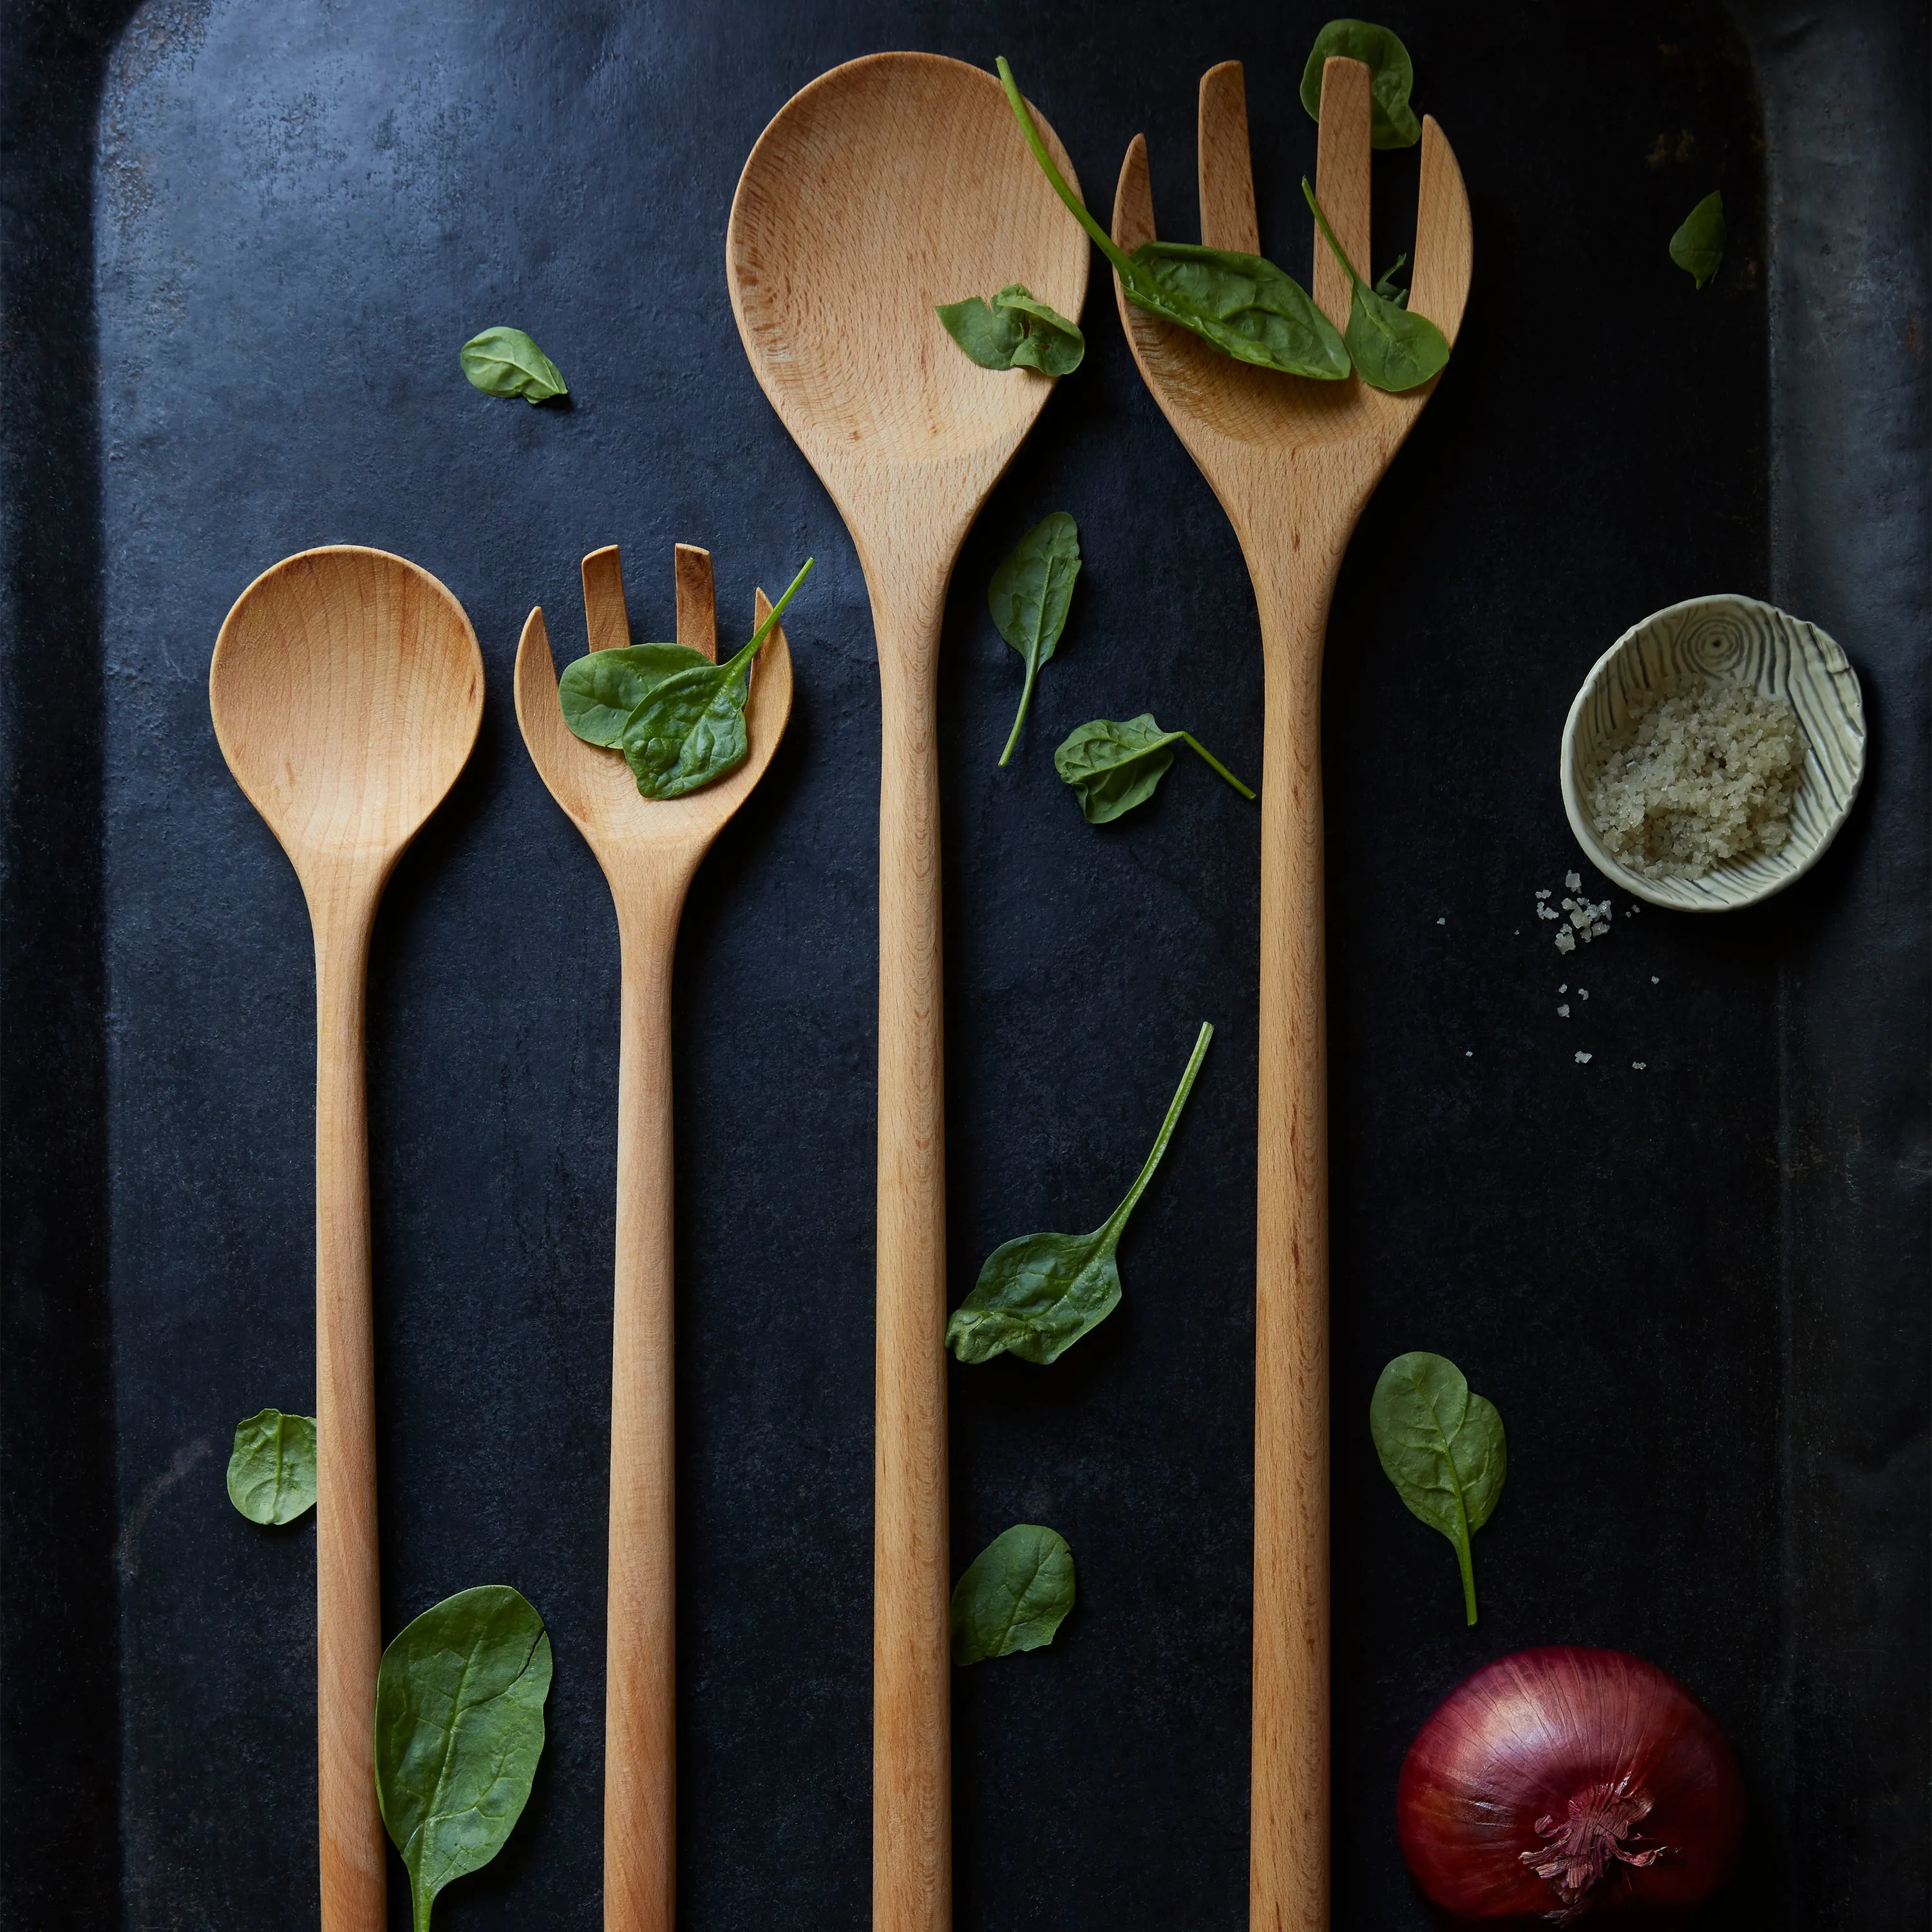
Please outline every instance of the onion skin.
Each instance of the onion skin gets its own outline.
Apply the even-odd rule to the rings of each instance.
[[[1486,1666],[1452,1692],[1422,1727],[1406,1758],[1397,1792],[1398,1839],[1409,1874],[1431,1901],[1463,1923],[1569,1923],[1586,1915],[1679,1910],[1702,1900],[1723,1881],[1736,1857],[1743,1829],[1743,1788],[1732,1755],[1717,1725],[1683,1688],[1654,1666],[1622,1652],[1556,1646],[1520,1652]],[[1566,1861],[1560,1854],[1564,1839],[1582,1855]]]

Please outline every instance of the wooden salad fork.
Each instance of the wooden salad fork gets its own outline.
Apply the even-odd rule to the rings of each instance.
[[[726,262],[734,314],[757,380],[838,507],[865,573],[875,626],[882,711],[880,842],[872,1923],[875,1932],[944,1932],[951,1922],[950,1670],[945,1354],[946,1293],[937,667],[946,586],[966,532],[1052,392],[1052,380],[1026,370],[991,372],[972,362],[945,334],[934,307],[1019,283],[1066,316],[1078,318],[1085,295],[1090,249],[1016,133],[1000,82],[985,70],[932,54],[887,53],[847,62],[807,86],[773,118],[747,159],[729,220]],[[1042,123],[1042,137],[1070,175],[1064,151]]]
[[[1330,1923],[1329,1451],[1326,1082],[1320,696],[1324,635],[1336,574],[1359,514],[1429,398],[1436,381],[1402,394],[1378,392],[1354,375],[1332,383],[1286,376],[1240,363],[1126,302],[1115,280],[1121,318],[1142,377],[1231,518],[1259,607],[1265,686],[1262,867],[1250,1925],[1260,1932],[1318,1932]],[[1418,228],[1410,304],[1455,340],[1471,283],[1472,238],[1468,197],[1452,150],[1433,118],[1424,117]],[[1316,195],[1355,268],[1370,280],[1370,70],[1354,60],[1330,58],[1324,69]],[[1227,62],[1203,76],[1198,107],[1199,206],[1204,245],[1260,254],[1241,66]],[[1112,235],[1127,252],[1155,237],[1144,137],[1135,137],[1118,178]],[[1318,234],[1311,292],[1338,330],[1347,324],[1352,292],[1346,276]]]
[[[608,1607],[604,1901],[605,1932],[669,1932],[674,1923],[675,1869],[674,1284],[671,980],[679,918],[691,880],[710,844],[764,775],[788,720],[792,670],[783,629],[775,626],[752,664],[746,760],[716,783],[673,800],[643,798],[622,754],[579,740],[565,724],[545,622],[539,607],[525,623],[515,668],[516,711],[528,750],[548,788],[595,853],[614,896],[620,940],[621,989]],[[678,642],[717,658],[712,572],[708,551],[681,544],[675,549]],[[619,549],[610,545],[584,558],[582,574],[590,650],[629,644]],[[759,590],[754,622],[763,623],[771,605]]]

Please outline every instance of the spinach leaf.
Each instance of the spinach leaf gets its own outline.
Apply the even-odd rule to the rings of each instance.
[[[567,665],[560,679],[560,699],[565,721],[573,733],[591,743],[610,748],[620,748],[625,724],[632,713],[657,684],[676,672],[704,668],[711,662],[701,652],[673,643],[648,643],[591,652]]]
[[[1672,260],[1694,278],[1695,286],[1700,290],[1714,275],[1721,263],[1727,236],[1720,191],[1714,191],[1700,202],[1673,234],[1668,246]]]
[[[250,1520],[263,1525],[286,1525],[314,1508],[316,1496],[316,1442],[314,1418],[284,1413],[270,1407],[238,1424],[226,1474],[227,1492],[236,1509]]]
[[[1299,94],[1307,113],[1318,122],[1324,64],[1330,57],[1342,57],[1360,61],[1370,68],[1372,105],[1371,146],[1378,150],[1412,146],[1420,140],[1421,128],[1408,101],[1413,83],[1412,64],[1404,44],[1391,30],[1358,20],[1340,19],[1330,22],[1318,34],[1302,76]]]
[[[1399,308],[1407,308],[1409,290],[1395,285],[1393,278],[1409,260],[1406,251],[1377,279],[1373,292],[1383,299],[1392,302]]]
[[[1001,370],[1024,365],[1054,377],[1073,372],[1084,358],[1084,336],[1078,326],[1036,298],[1022,284],[1004,287],[989,304],[978,297],[936,308],[943,325],[970,358],[985,368]]]
[[[409,1871],[415,1932],[428,1932],[434,1898],[450,1882],[487,1864],[501,1849],[524,1808],[544,1742],[544,1706],[552,1678],[551,1646],[541,1616],[519,1592],[504,1586],[484,1586],[451,1596],[414,1619],[386,1648],[380,1662],[376,1696],[375,1765],[378,1801],[385,1824]]]
[[[1042,1526],[1016,1525],[1002,1533],[978,1556],[962,1575],[952,1595],[950,1615],[952,1662],[961,1666],[1050,1645],[1075,1598],[1075,1571],[1070,1546],[1056,1532]]]
[[[975,1288],[950,1318],[944,1340],[962,1364],[980,1364],[1005,1351],[1040,1365],[1048,1365],[1110,1313],[1120,1300],[1121,1286],[1114,1256],[1122,1232],[1162,1160],[1192,1089],[1213,1033],[1212,1025],[1204,1022],[1180,1084],[1147,1160],[1124,1200],[1102,1226],[1088,1234],[1038,1234],[1010,1240],[998,1247],[983,1264]]]
[[[504,397],[522,396],[533,405],[568,393],[568,387],[560,370],[531,337],[520,329],[500,326],[488,328],[463,345],[459,358],[464,374],[472,385],[488,394]]]
[[[1129,256],[1118,246],[1070,188],[1049,156],[1004,58],[996,63],[1006,97],[1032,152],[1055,191],[1116,271],[1129,302],[1187,329],[1236,359],[1286,373],[1328,381],[1346,378],[1351,367],[1343,340],[1304,290],[1280,268],[1261,256],[1181,243],[1148,242]]]
[[[1489,1400],[1471,1393],[1462,1373],[1447,1359],[1425,1352],[1397,1357],[1386,1366],[1377,1383],[1370,1406],[1370,1427],[1383,1468],[1412,1513],[1450,1539],[1458,1556],[1468,1624],[1478,1621],[1469,1538],[1490,1519],[1506,1474],[1506,1443],[1500,1414]]]
[[[1305,176],[1301,187],[1323,236],[1350,280],[1353,291],[1346,342],[1357,370],[1372,387],[1397,393],[1417,387],[1438,374],[1450,358],[1450,346],[1435,322],[1364,284],[1342,249]]]
[[[1162,731],[1150,713],[1124,721],[1095,720],[1077,728],[1054,752],[1055,768],[1064,781],[1074,788],[1088,823],[1108,823],[1149,799],[1174,759],[1174,746],[1184,742],[1246,798],[1256,796],[1186,731]]]
[[[713,782],[744,761],[749,748],[744,716],[752,660],[814,564],[810,558],[745,646],[722,665],[703,659],[692,668],[675,671],[652,686],[626,720],[619,742],[644,796],[662,800],[682,796]]]
[[[1038,669],[1052,658],[1066,621],[1073,584],[1082,567],[1077,526],[1070,514],[1056,512],[1030,530],[996,571],[989,585],[988,605],[1000,636],[1021,656],[1024,666],[1024,682],[1016,717],[999,761],[1000,767],[1007,765],[1028,714]]]

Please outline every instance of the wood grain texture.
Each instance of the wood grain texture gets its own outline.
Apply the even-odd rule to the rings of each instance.
[[[1236,362],[1126,302],[1116,278],[1117,302],[1142,375],[1231,518],[1256,590],[1265,670],[1259,1034],[1254,1616],[1250,1925],[1262,1932],[1326,1932],[1330,1906],[1328,1328],[1325,1025],[1319,705],[1326,620],[1340,561],[1361,510],[1435,386],[1394,396],[1373,391],[1353,375],[1340,383],[1301,380]],[[1331,58],[1325,66],[1316,194],[1359,272],[1370,272],[1370,75],[1361,63]],[[1425,118],[1413,304],[1454,340],[1466,298],[1472,260],[1467,201],[1454,157],[1434,120]],[[1202,232],[1210,245],[1232,246],[1252,202],[1239,70],[1227,62],[1203,78],[1199,99]],[[1145,142],[1138,136],[1128,149],[1117,189],[1112,232],[1129,251],[1155,234]],[[1346,323],[1351,287],[1311,223],[1315,298],[1338,326]]]
[[[878,1184],[874,1555],[873,1923],[876,1932],[943,1932],[950,1922],[950,1686],[944,1359],[944,1156],[936,675],[945,592],[965,532],[1052,392],[1052,380],[1032,372],[982,370],[950,343],[934,307],[1020,281],[1064,314],[1078,318],[1085,295],[1090,249],[1034,163],[993,75],[936,55],[885,54],[854,61],[821,76],[794,96],[759,137],[739,182],[727,239],[727,272],[742,340],[761,386],[839,508],[865,571],[874,621],[881,688]],[[1070,180],[1071,163],[1043,122],[1043,137]]]
[[[211,711],[224,755],[242,788],[274,831],[300,878],[314,927],[316,976],[316,1306],[318,1768],[322,1932],[381,1932],[386,1915],[385,1834],[376,1805],[373,1760],[376,1678],[382,1648],[377,1544],[364,1028],[368,958],[376,904],[396,860],[461,772],[476,738],[484,692],[482,658],[466,616],[443,585],[406,560],[374,550],[338,546],[302,553],[265,572],[239,598],[222,626],[210,674]]]
[[[604,1907],[606,1932],[670,1932],[675,1912],[675,1478],[671,980],[679,919],[692,878],[710,844],[762,776],[784,728],[793,694],[790,659],[782,628],[774,627],[754,662],[746,713],[750,748],[746,761],[717,783],[673,800],[644,800],[622,754],[579,740],[565,724],[542,609],[527,619],[518,653],[515,692],[518,719],[530,754],[550,791],[591,846],[611,888],[620,932],[621,974],[608,1600]],[[628,639],[619,554],[614,545],[585,557],[583,570],[590,648],[610,648]],[[717,656],[710,553],[682,544],[676,551],[679,642]],[[762,623],[771,606],[759,590],[752,624]]]

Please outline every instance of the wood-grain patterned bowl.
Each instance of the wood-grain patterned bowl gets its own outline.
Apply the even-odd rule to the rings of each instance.
[[[1589,861],[1606,877],[1636,897],[1658,906],[1702,913],[1734,909],[1759,902],[1787,886],[1816,863],[1849,814],[1864,775],[1866,733],[1859,681],[1838,643],[1818,628],[1759,600],[1730,593],[1688,599],[1652,614],[1631,628],[1596,662],[1573,704],[1562,735],[1559,770],[1564,805],[1570,826]],[[1699,676],[1734,680],[1792,703],[1807,743],[1803,773],[1792,808],[1790,838],[1778,853],[1717,868],[1702,878],[1650,878],[1632,871],[1610,855],[1597,838],[1586,803],[1606,748],[1622,735],[1635,694]]]

